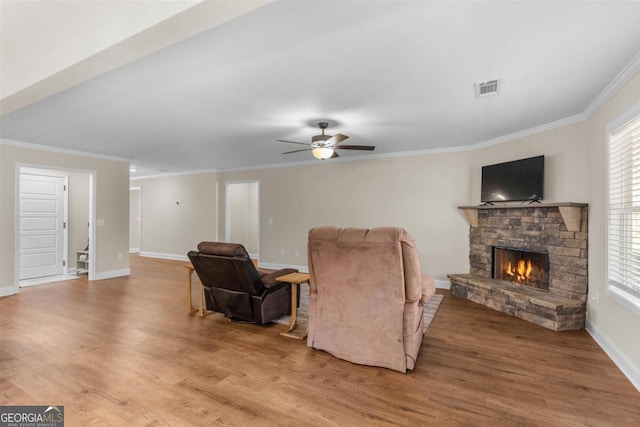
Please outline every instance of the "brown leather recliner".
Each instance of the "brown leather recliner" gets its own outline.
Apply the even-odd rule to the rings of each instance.
[[[308,346],[328,352],[339,358],[359,364],[384,367],[402,372],[413,369],[421,344],[424,332],[423,319],[423,307],[435,292],[435,282],[422,274],[414,239],[403,229],[388,227],[370,229],[319,227],[309,230],[308,252],[310,279]]]
[[[285,282],[276,281],[277,277],[299,271],[295,269],[283,269],[269,273],[256,269],[243,245],[239,244],[218,242],[201,242],[198,246],[198,251],[191,251],[187,254],[204,287],[207,309],[222,313],[228,318],[232,320],[264,324],[283,316],[291,313],[291,285]]]

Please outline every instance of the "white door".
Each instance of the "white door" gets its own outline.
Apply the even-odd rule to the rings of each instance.
[[[20,280],[46,276],[63,274],[64,270],[64,203],[65,176],[47,176],[24,173],[20,173],[19,249],[20,265]]]

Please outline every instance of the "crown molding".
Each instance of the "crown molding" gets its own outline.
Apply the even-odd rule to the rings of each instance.
[[[592,102],[587,107],[582,114],[587,119],[591,117],[596,112],[610,99],[627,83],[640,71],[640,51],[618,74]]]
[[[469,146],[470,151],[504,143],[531,136],[559,128],[579,123],[585,121],[587,118],[583,113],[534,127],[495,138],[478,143]]]
[[[459,146],[408,151],[387,153],[373,154],[337,158],[330,161],[333,163],[394,158],[411,157],[418,156],[472,151],[530,136],[562,127],[582,122],[587,118],[582,114],[578,114],[570,117],[524,130],[466,146]],[[288,167],[316,165],[321,165],[323,161],[315,160],[305,160],[305,161],[246,167],[240,168],[221,169],[220,172],[232,172],[254,170]]]

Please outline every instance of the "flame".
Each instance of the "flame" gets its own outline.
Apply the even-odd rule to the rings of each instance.
[[[522,258],[514,269],[511,262],[509,262],[507,267],[506,274],[512,276],[516,278],[518,283],[529,280],[533,271],[533,267],[530,259],[526,261]]]

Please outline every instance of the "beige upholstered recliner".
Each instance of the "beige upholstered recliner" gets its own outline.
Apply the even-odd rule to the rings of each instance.
[[[309,323],[307,346],[326,351],[339,358],[359,364],[383,367],[404,372],[413,369],[423,337],[423,305],[435,294],[435,285],[432,279],[422,274],[414,239],[403,229],[389,227],[369,229],[319,227],[309,230],[308,248],[310,279]]]

